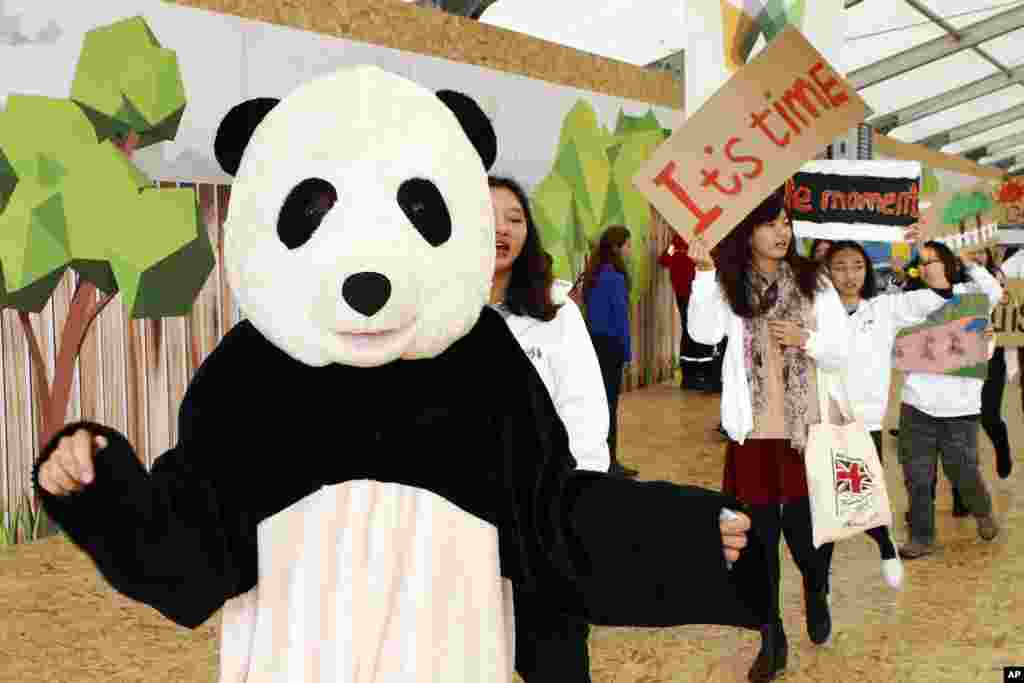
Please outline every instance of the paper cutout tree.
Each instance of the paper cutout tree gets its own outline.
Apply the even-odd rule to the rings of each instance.
[[[650,271],[647,243],[651,227],[652,214],[649,202],[633,187],[631,179],[640,166],[669,135],[671,131],[663,130],[651,110],[645,116],[631,117],[620,111],[613,134],[598,122],[596,113],[588,102],[580,99],[566,115],[553,168],[534,190],[530,205],[544,246],[553,256],[555,277],[574,281],[585,268],[587,258],[605,228],[619,223],[630,230],[633,256],[628,266],[633,284],[631,299],[634,304],[645,291]]]
[[[979,191],[973,191],[968,193],[956,193],[948,204],[944,207],[942,217],[943,223],[949,225],[959,225],[960,233],[964,234],[966,230],[966,221],[973,216],[976,220],[978,229],[982,228],[982,216],[995,208],[995,203],[989,194]]]
[[[119,291],[131,318],[156,318],[187,315],[214,265],[213,252],[193,188],[158,189],[129,160],[135,148],[174,138],[185,106],[184,90],[175,53],[162,47],[140,16],[87,32],[78,62],[69,100],[11,94],[6,111],[0,112],[0,307],[16,309],[28,340],[42,415],[40,444],[45,446],[66,419],[75,361],[90,325]],[[68,267],[80,276],[60,339],[52,388],[28,315],[42,310]]]

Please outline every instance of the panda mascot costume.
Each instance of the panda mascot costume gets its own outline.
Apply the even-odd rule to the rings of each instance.
[[[229,330],[193,376],[180,407],[177,443],[146,470],[119,431],[89,421],[67,425],[43,450],[32,475],[45,508],[116,590],[193,629],[222,609],[221,680],[254,682],[491,683],[511,680],[514,624],[509,591],[518,586],[544,596],[554,610],[600,625],[647,626],[718,624],[757,629],[769,594],[764,556],[750,543],[730,568],[723,553],[722,510],[741,508],[738,501],[713,491],[661,482],[638,482],[574,469],[567,435],[539,376],[498,313],[487,307],[495,256],[494,219],[485,171],[495,161],[497,142],[488,118],[470,98],[451,91],[434,92],[369,65],[320,76],[280,100],[256,99],[233,107],[218,127],[215,150],[219,162],[234,178],[222,258],[245,319]],[[76,475],[70,461],[91,472],[69,490],[52,483]]]

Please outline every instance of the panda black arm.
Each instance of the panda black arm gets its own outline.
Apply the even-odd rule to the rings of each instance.
[[[738,501],[715,491],[665,482],[638,482],[598,472],[576,471],[571,468],[567,433],[544,386],[524,354],[503,354],[507,392],[500,432],[504,454],[505,486],[511,509],[503,529],[502,566],[507,576],[526,590],[538,591],[553,609],[604,626],[661,626],[691,624],[717,624],[756,628],[761,623],[769,591],[766,559],[757,544],[749,544],[730,571],[724,559],[719,518],[721,508],[743,509]]]
[[[205,379],[218,359],[215,350],[200,369],[190,385],[179,411],[179,443],[156,459],[148,473],[127,440],[117,430],[86,421],[65,426],[44,449],[34,468],[33,481],[46,511],[90,558],[110,585],[122,594],[151,606],[176,623],[191,629],[200,626],[229,598],[249,590],[257,581],[255,526],[238,488],[224,485],[231,480],[227,444],[214,433],[225,428],[223,422],[212,424],[216,402]],[[94,481],[77,493],[61,497],[51,495],[39,486],[39,468],[56,448],[58,440],[81,428],[107,438],[108,445],[94,456]]]

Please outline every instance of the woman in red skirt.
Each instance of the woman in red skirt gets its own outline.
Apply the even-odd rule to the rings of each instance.
[[[809,425],[819,422],[816,367],[839,370],[847,360],[848,340],[846,315],[837,294],[816,263],[797,254],[782,187],[751,212],[716,248],[714,261],[702,237],[692,239],[689,253],[697,268],[689,302],[688,327],[693,340],[711,345],[728,336],[722,374],[721,422],[728,436],[723,489],[752,507],[752,540],[763,545],[773,568],[772,614],[765,615],[761,649],[749,675],[751,681],[771,681],[786,668],[788,646],[779,608],[779,541],[782,534],[803,577],[808,635],[815,644],[824,643],[832,632],[828,601],[828,547],[813,548],[810,512],[803,458]]]

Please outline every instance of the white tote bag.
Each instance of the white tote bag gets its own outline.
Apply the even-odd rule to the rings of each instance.
[[[847,538],[878,526],[892,526],[892,516],[884,474],[872,439],[865,425],[851,410],[841,375],[817,368],[817,381],[821,423],[809,427],[808,439],[804,456],[810,503],[814,546]],[[852,421],[844,425],[831,424],[829,386],[835,387],[841,399],[838,403],[844,418]]]

